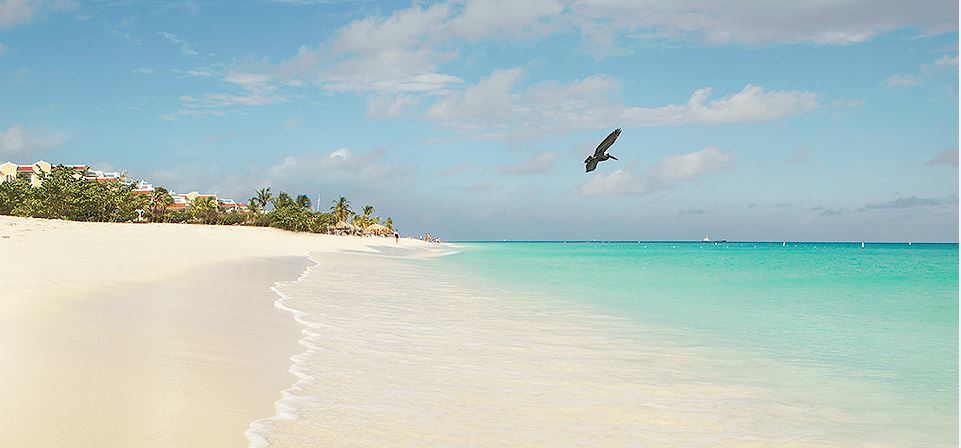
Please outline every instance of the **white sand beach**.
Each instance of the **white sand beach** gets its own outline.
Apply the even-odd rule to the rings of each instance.
[[[83,223],[2,216],[0,224],[0,446],[41,447],[165,447],[178,446],[239,447],[249,445],[245,434],[251,421],[272,416],[281,391],[297,380],[288,371],[291,356],[303,350],[297,344],[301,329],[291,314],[274,306],[273,282],[295,279],[310,263],[306,253],[377,252],[424,256],[442,248],[415,240],[324,236],[264,228],[196,225]]]

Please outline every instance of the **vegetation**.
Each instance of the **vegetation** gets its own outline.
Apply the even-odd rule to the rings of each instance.
[[[80,221],[123,222],[141,219],[141,214],[149,216],[150,200],[146,195],[133,194],[133,186],[120,182],[98,182],[83,180],[82,174],[71,168],[56,166],[49,172],[41,173],[43,180],[39,187],[32,187],[27,179],[19,176],[14,180],[0,183],[0,214],[42,218],[62,219]]]
[[[49,173],[42,173],[43,180],[39,187],[33,187],[27,178],[23,177],[0,183],[0,215],[8,215],[81,221],[116,222],[153,222],[267,226],[294,231],[326,233],[331,226],[340,221],[351,222],[362,228],[381,221],[374,214],[374,206],[366,205],[361,215],[355,215],[348,200],[342,196],[332,205],[330,213],[312,211],[309,196],[299,194],[295,199],[283,191],[274,196],[269,187],[257,191],[244,209],[226,210],[211,196],[199,196],[184,210],[168,210],[174,199],[167,189],[158,186],[149,194],[136,193],[132,183],[122,181],[98,182],[84,179],[82,172],[61,165],[56,167]],[[393,222],[389,217],[384,224],[393,229]]]

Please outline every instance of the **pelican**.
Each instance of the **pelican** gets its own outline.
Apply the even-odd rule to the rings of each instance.
[[[621,133],[621,128],[616,129],[603,140],[596,149],[593,155],[589,156],[585,161],[586,165],[586,172],[594,171],[598,163],[610,159],[619,160],[612,155],[605,153],[611,145],[612,146],[615,141]]]

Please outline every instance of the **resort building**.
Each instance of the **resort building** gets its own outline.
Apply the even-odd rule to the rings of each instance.
[[[231,199],[218,199],[217,201],[220,206],[226,211],[241,211],[246,208],[247,204],[243,203],[239,203]]]
[[[30,182],[32,186],[37,187],[41,184],[45,173],[50,173],[54,167],[48,162],[41,160],[31,165],[20,165],[9,161],[0,165],[0,182],[12,181],[18,177],[24,178]],[[75,170],[79,173],[86,172],[89,167],[86,165],[69,164],[63,166]]]
[[[133,193],[151,195],[156,188],[151,184],[142,180],[135,183],[122,172],[108,172],[97,170],[91,170],[88,165],[72,164],[63,166],[77,171],[74,177],[97,182],[121,182],[125,184],[134,186]],[[22,165],[8,161],[0,165],[0,183],[13,180],[19,177],[29,181],[33,187],[37,187],[41,185],[45,174],[50,172],[57,167],[48,162],[41,160],[31,165]],[[202,194],[196,191],[185,194],[181,194],[170,191],[173,202],[167,206],[167,210],[186,210],[197,198],[210,197],[225,211],[241,211],[246,208],[246,204],[237,202],[232,199],[222,199],[213,194]]]

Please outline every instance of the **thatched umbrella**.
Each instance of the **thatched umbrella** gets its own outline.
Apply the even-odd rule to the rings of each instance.
[[[339,221],[333,225],[328,225],[328,231],[341,232],[351,233],[356,231],[357,229],[356,227],[344,221]]]
[[[380,224],[374,224],[367,226],[363,231],[368,234],[381,235],[390,235],[392,232],[392,230],[385,226]]]

